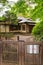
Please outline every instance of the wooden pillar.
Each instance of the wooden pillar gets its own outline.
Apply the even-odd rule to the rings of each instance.
[[[19,65],[24,65],[24,42],[22,41],[20,42],[19,43]]]
[[[21,45],[23,44],[20,42],[19,43],[19,65],[22,65],[22,58],[21,60],[22,56],[21,58],[22,51],[21,53],[22,47]]]
[[[21,25],[21,33],[22,31],[22,23]]]

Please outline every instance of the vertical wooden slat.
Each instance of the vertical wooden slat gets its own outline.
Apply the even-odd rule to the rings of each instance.
[[[21,49],[22,51],[21,47],[22,49],[21,45],[22,45],[20,41],[19,44],[19,65],[22,65],[22,61],[21,57],[22,59],[21,54],[22,56]]]

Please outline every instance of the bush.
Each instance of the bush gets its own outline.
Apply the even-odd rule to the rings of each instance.
[[[32,33],[34,36],[36,40],[43,41],[43,21],[42,21],[38,23],[37,23],[34,28],[33,27]]]

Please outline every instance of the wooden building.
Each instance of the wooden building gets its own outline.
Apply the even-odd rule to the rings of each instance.
[[[0,21],[0,33],[7,32],[9,32],[9,23],[8,22],[4,22]]]
[[[35,25],[36,23],[29,19],[24,19],[26,18],[22,19],[19,18],[18,21],[18,25],[15,25],[10,22],[6,21],[7,22],[3,21],[5,22],[0,21],[0,37],[2,37],[1,33],[2,34],[9,33],[7,34],[14,33],[12,34],[17,33],[29,33],[27,34],[31,33],[32,29]],[[8,36],[7,35],[7,37],[8,37]]]
[[[35,25],[35,22],[31,21],[33,20],[27,19],[18,19],[18,25],[15,25],[10,22],[1,22],[0,20],[0,32],[3,32],[1,33],[6,32],[6,33],[9,32],[20,32],[25,33],[23,32],[27,33],[27,32],[31,33],[32,29]]]
[[[31,33],[32,30],[35,25],[35,21],[34,23],[31,19],[24,19],[20,21],[19,24],[19,28],[20,32],[27,33]]]

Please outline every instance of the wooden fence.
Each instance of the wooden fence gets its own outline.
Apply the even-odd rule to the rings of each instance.
[[[21,40],[17,41],[9,40],[5,40],[7,41],[0,41],[0,65],[43,65],[43,44],[42,46],[43,43],[41,42],[26,42]]]

